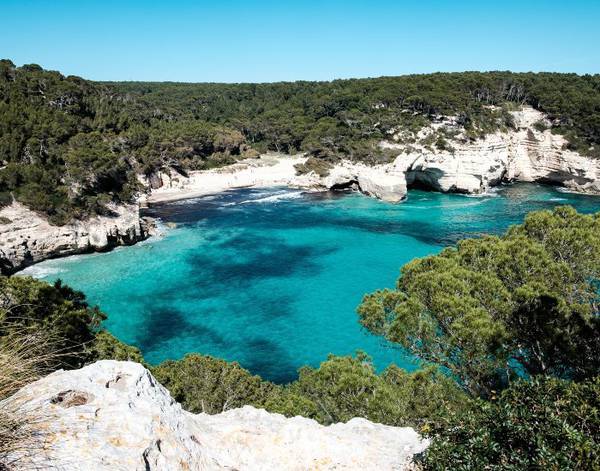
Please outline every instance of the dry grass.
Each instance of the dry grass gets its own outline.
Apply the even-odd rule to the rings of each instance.
[[[0,337],[0,471],[16,469],[41,469],[35,463],[40,450],[44,447],[45,439],[43,429],[49,418],[46,412],[38,408],[24,407],[23,403],[27,398],[12,395],[21,388],[48,373],[51,365],[55,365],[60,354],[55,347],[56,343],[45,333],[28,330],[24,330],[9,336]]]

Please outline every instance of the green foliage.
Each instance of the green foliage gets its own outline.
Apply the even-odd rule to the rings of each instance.
[[[186,410],[197,413],[202,412],[212,414],[218,413],[248,404],[260,406],[265,399],[276,391],[277,387],[271,383],[263,381],[260,377],[252,375],[236,362],[228,362],[208,356],[196,354],[190,354],[178,361],[166,361],[153,368],[152,372],[158,381],[162,383],[176,400],[181,403]]]
[[[90,308],[85,301],[84,295],[64,285],[59,281],[52,285],[26,277],[8,277],[0,276],[0,336],[20,335],[27,330],[43,332],[47,336],[61,341],[60,363],[55,366],[65,366],[76,367],[81,366],[86,359],[85,351],[88,344],[94,340],[96,330],[105,316],[96,308]]]
[[[86,346],[86,360],[89,362],[108,359],[122,361],[130,361],[145,364],[143,357],[139,349],[133,346],[128,345],[122,342],[105,330],[101,330],[96,333],[93,341]]]
[[[105,85],[70,77],[32,65],[17,67],[5,60],[0,63],[0,206],[10,204],[13,197],[33,209],[47,214],[53,224],[62,225],[74,218],[85,218],[90,215],[109,213],[109,202],[129,202],[141,190],[135,174],[144,173],[149,174],[165,166],[196,169],[233,163],[232,157],[245,152],[244,137],[236,130],[199,120],[175,120],[144,105],[120,95]]]
[[[301,175],[306,174],[313,172],[319,176],[324,177],[328,175],[332,167],[330,163],[322,159],[311,156],[304,163],[298,164],[297,163],[295,167],[297,174]]]
[[[424,470],[522,470],[526,469],[579,470],[600,468],[600,378],[594,378],[582,383],[540,377],[528,382],[520,381],[502,393],[498,399],[491,402],[476,400],[471,408],[453,413],[433,426],[428,435],[434,440],[421,460]]]
[[[343,80],[328,82],[304,82],[261,84],[202,84],[131,82],[110,84],[120,91],[175,119],[197,119],[226,125],[239,130],[250,144],[279,151],[307,151],[312,154],[329,155],[369,161],[377,154],[376,142],[398,129],[416,131],[439,116],[457,116],[467,135],[474,139],[499,129],[506,130],[515,126],[510,112],[526,104],[547,113],[554,129],[568,137],[572,148],[584,153],[598,156],[600,140],[600,76],[550,73],[464,72]]]
[[[150,174],[168,166],[179,171],[219,167],[266,150],[285,152],[305,151],[313,158],[308,167],[324,173],[328,164],[343,158],[373,164],[388,162],[394,155],[377,144],[399,131],[415,132],[443,116],[456,116],[467,138],[476,139],[488,133],[513,127],[511,111],[526,103],[547,113],[554,131],[564,134],[571,148],[589,155],[600,155],[600,76],[565,74],[514,74],[509,72],[433,74],[370,79],[262,84],[198,84],[130,82],[122,83],[97,83],[43,69],[33,64],[17,67],[9,60],[0,60],[0,206],[9,204],[13,198],[49,216],[53,224],[64,224],[72,219],[107,213],[110,202],[128,202],[141,190],[135,174]],[[429,145],[452,152],[451,135],[431,136]]]
[[[197,413],[202,412],[213,414],[245,405],[251,405],[289,416],[302,416],[312,418],[323,424],[346,421],[357,416],[388,425],[423,425],[446,415],[448,411],[461,409],[466,403],[466,397],[453,381],[431,368],[413,373],[391,366],[378,376],[369,358],[362,354],[355,357],[331,357],[317,368],[305,367],[301,369],[298,380],[283,386],[276,385],[251,374],[235,362],[229,362],[200,354],[189,354],[181,360],[165,362],[151,369],[154,375],[187,410]]]
[[[299,379],[280,389],[280,394],[272,395],[263,406],[268,410],[290,416],[299,415],[312,418],[325,424],[347,421],[354,417],[362,417],[382,424],[405,426],[409,425],[418,426],[429,420],[436,420],[449,411],[462,407],[465,403],[465,396],[452,380],[431,368],[410,373],[393,365],[380,374],[376,373],[370,360],[365,354],[360,354],[356,357],[331,357],[317,368],[303,367],[299,372]]]
[[[598,281],[600,277],[600,214],[593,216],[581,215],[569,207],[560,207],[552,211],[529,213],[523,225],[511,228],[504,237],[486,237],[461,241],[455,248],[448,248],[438,255],[414,260],[403,267],[396,290],[382,290],[366,296],[358,310],[362,325],[376,334],[384,335],[424,360],[445,367],[471,395],[488,397],[515,377],[523,374],[534,375],[539,374],[578,379],[597,374],[599,366],[600,329]]]

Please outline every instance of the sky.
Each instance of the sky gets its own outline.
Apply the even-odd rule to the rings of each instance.
[[[442,71],[491,70],[574,72],[581,73],[600,73],[600,0],[478,0],[302,0],[227,0],[213,1],[169,0],[0,0],[0,58],[8,58],[18,65],[35,62],[46,68],[95,80],[138,80],[204,82],[263,82],[368,77]]]

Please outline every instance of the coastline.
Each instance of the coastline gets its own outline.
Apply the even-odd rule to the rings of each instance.
[[[548,131],[536,130],[534,124],[544,115],[532,108],[513,113],[518,124],[517,129],[506,133],[495,133],[475,142],[459,144],[452,150],[439,150],[423,147],[404,147],[398,144],[391,145],[397,152],[397,158],[385,164],[371,165],[342,160],[331,166],[327,175],[320,176],[315,173],[297,174],[295,166],[306,162],[309,157],[303,154],[266,153],[257,158],[248,158],[227,166],[209,170],[190,171],[186,176],[171,169],[138,180],[149,190],[138,197],[136,204],[114,206],[116,217],[95,217],[85,221],[77,221],[62,227],[53,226],[42,216],[17,203],[0,209],[0,216],[10,222],[0,225],[0,273],[11,274],[42,260],[77,254],[111,250],[116,246],[131,245],[148,238],[153,232],[154,221],[141,216],[140,209],[149,205],[200,197],[240,188],[261,188],[278,186],[313,191],[347,188],[353,188],[368,196],[395,204],[405,199],[409,186],[420,185],[433,191],[460,193],[472,196],[485,195],[499,185],[516,182],[536,182],[556,186],[564,193],[600,194],[600,162],[564,149],[565,139]]]
[[[47,219],[16,201],[0,210],[0,215],[7,221],[0,226],[0,273],[7,275],[13,274],[27,267],[44,260],[79,254],[108,251],[119,246],[133,245],[150,237],[155,231],[155,221],[149,218],[140,217],[139,204],[113,205],[110,209],[114,212],[114,216],[98,216],[82,221],[76,221],[63,226],[55,226],[50,224]]]
[[[297,176],[295,165],[303,163],[308,159],[304,156],[276,154],[266,154],[257,159],[246,159],[226,167],[208,170],[190,172],[188,177],[164,173],[159,176],[164,185],[157,189],[151,190],[150,194],[140,197],[139,202],[142,206],[146,204],[161,203],[199,197],[215,194],[234,189],[255,187],[254,188],[281,186],[310,190],[319,188],[319,182],[311,175]]]

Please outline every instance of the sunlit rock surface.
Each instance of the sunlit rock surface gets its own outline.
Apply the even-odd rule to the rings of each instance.
[[[108,208],[113,214],[109,216],[98,216],[82,221],[78,221],[62,226],[51,225],[46,218],[16,202],[0,210],[0,268],[3,273],[10,273],[47,258],[62,256],[85,252],[106,250],[119,245],[129,245],[146,238],[150,229],[144,220],[140,219],[138,205],[114,205]]]
[[[33,464],[41,468],[64,470],[225,470],[329,470],[396,470],[409,469],[410,457],[426,448],[427,444],[412,428],[400,428],[375,424],[363,419],[356,418],[344,424],[336,424],[326,427],[306,418],[287,418],[248,406],[216,415],[192,414],[184,411],[146,369],[133,362],[101,361],[79,370],[56,372],[22,389],[14,398],[24,402],[23,408],[41,411],[49,418],[43,426],[46,445],[43,453],[37,454]]]

